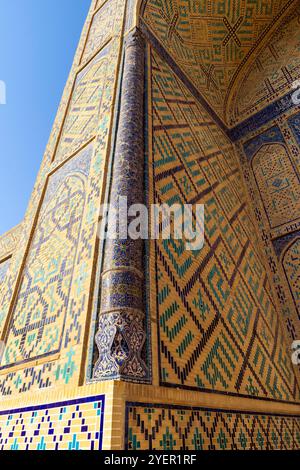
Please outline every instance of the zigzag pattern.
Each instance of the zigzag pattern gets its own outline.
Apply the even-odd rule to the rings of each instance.
[[[263,450],[295,450],[300,448],[300,417],[295,417],[248,413],[243,413],[235,411],[226,411],[165,405],[128,403],[127,407],[125,440],[126,450]]]
[[[36,450],[41,451],[50,450],[54,451],[63,450],[102,450],[104,407],[104,396],[90,397],[45,405],[38,406],[21,409],[4,411],[0,412],[0,450],[16,450],[20,451],[29,450]]]
[[[152,93],[153,113],[152,134],[153,150],[151,196],[155,203],[205,204],[205,245],[202,250],[194,252],[185,250],[184,240],[159,240],[155,244],[159,334],[159,344],[162,384],[269,398],[279,400],[296,400],[299,396],[299,390],[281,328],[265,269],[260,259],[254,228],[248,214],[236,159],[231,145],[225,136],[211,120],[178,78],[156,52],[152,51]]]

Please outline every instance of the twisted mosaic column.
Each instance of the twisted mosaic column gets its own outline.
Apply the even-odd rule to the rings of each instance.
[[[142,357],[143,348],[146,340],[144,304],[143,299],[144,278],[143,269],[143,240],[121,240],[106,240],[101,286],[101,305],[98,331],[96,335],[96,342],[99,352],[99,358],[95,366],[93,375],[95,379],[120,379],[144,381],[148,376],[148,369]],[[143,38],[138,30],[134,30],[126,39],[120,115],[117,133],[116,148],[113,169],[110,203],[117,209],[120,197],[127,197],[128,205],[144,203],[144,131],[143,127],[144,117],[144,72],[145,46]]]

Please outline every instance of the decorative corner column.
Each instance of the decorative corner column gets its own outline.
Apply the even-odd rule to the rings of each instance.
[[[136,381],[146,381],[149,374],[148,368],[142,357],[142,352],[146,341],[144,295],[143,240],[134,240],[128,239],[105,240],[104,264],[101,280],[101,301],[98,331],[95,338],[99,353],[99,358],[94,368],[93,375],[94,379],[102,380],[109,379],[122,379]],[[120,197],[127,197],[128,207],[134,204],[144,204],[144,81],[145,47],[144,40],[139,30],[135,29],[125,40],[124,49],[124,66],[120,110],[116,141],[116,145],[112,175],[110,203],[114,208],[118,207]]]

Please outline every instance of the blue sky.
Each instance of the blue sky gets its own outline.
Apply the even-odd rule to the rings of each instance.
[[[0,80],[6,82],[7,92],[7,105],[0,105],[0,234],[10,229],[23,219],[30,196],[49,136],[62,93],[70,70],[75,52],[91,0],[0,0],[1,25],[0,30]]]

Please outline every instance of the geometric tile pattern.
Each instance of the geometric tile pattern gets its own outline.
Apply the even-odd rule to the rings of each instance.
[[[259,0],[215,0],[207,2],[201,2],[182,0],[146,0],[142,16],[143,20],[191,81],[207,100],[214,110],[224,119],[224,101],[239,70],[258,42],[260,38],[264,37],[274,23],[279,19],[286,9],[295,0],[275,0],[271,2],[263,2]]]
[[[58,403],[8,411],[0,411],[0,450],[37,450],[41,451],[48,450],[102,450],[104,411],[104,395],[100,396],[80,399]]]
[[[299,389],[279,320],[280,311],[275,303],[249,212],[235,152],[229,141],[183,84],[157,55],[153,53],[151,75],[153,85],[149,99],[152,108],[150,161],[153,172],[150,176],[150,198],[157,203],[206,203],[206,239],[204,248],[197,252],[187,252],[179,240],[157,241],[151,249],[157,263],[151,274],[151,292],[157,305],[159,336],[160,384],[177,388],[181,387],[230,395],[294,402],[299,400]],[[99,0],[93,2],[100,11],[90,15],[77,55],[24,222],[24,232],[10,266],[0,291],[0,333],[5,320],[10,319],[4,366],[21,362],[23,366],[12,371],[0,370],[0,394],[6,397],[64,384],[77,388],[86,343],[95,263],[99,203],[103,198],[112,126],[112,106],[115,96],[125,2]],[[264,34],[282,7],[293,1],[236,0],[204,2],[152,0],[154,31],[166,36],[162,42],[178,61],[180,66],[222,116],[226,88],[230,89],[240,65],[260,35]],[[181,406],[132,403],[127,408],[126,445],[128,449],[296,449],[300,447],[299,421],[297,417]],[[0,412],[0,449],[98,450],[102,448],[104,397],[99,396]],[[298,297],[299,283],[299,248],[296,241],[283,260],[290,285]],[[92,139],[92,150],[87,159],[88,147],[83,151],[82,167],[78,168],[79,151]],[[289,146],[291,161],[297,159],[297,147]],[[280,161],[284,172],[288,167],[285,154]],[[282,186],[272,172],[272,187]],[[73,157],[59,169],[57,165],[68,157]],[[51,354],[60,351],[59,358],[54,360]],[[26,364],[30,360],[44,358],[36,363]],[[208,13],[213,23],[201,15]]]
[[[287,279],[291,294],[294,300],[295,306],[297,310],[298,314],[299,322],[300,320],[300,237],[293,241],[288,248],[284,253],[282,257],[282,265]]]
[[[296,107],[292,106],[285,111],[281,111],[278,116],[267,123],[243,136],[238,146],[245,179],[261,235],[262,244],[281,308],[281,315],[291,342],[298,339],[300,334],[300,324],[297,298],[299,289],[297,285],[297,255],[292,248],[290,254],[286,253],[289,247],[295,240],[300,227],[300,197],[299,186],[300,174],[299,170],[300,164],[300,141],[299,112]],[[286,254],[285,263],[282,258]]]
[[[250,413],[234,411],[224,411],[212,409],[166,405],[131,403],[127,403],[125,439],[125,450],[162,450],[166,451],[179,450],[300,450],[300,416],[291,416],[271,415],[260,413]]]
[[[291,364],[289,348],[285,342],[277,310],[258,246],[253,225],[250,219],[240,177],[239,169],[232,145],[170,68],[155,51],[151,52],[152,69],[151,77],[152,87],[152,122],[150,162],[150,202],[162,204],[205,204],[205,244],[202,250],[194,252],[187,251],[182,240],[157,240],[152,246],[156,274],[151,276],[151,295],[156,298],[159,332],[160,384],[176,387],[180,387],[281,400],[294,401],[299,399],[299,387]]]
[[[30,392],[36,387],[39,389],[44,389],[52,386],[55,382],[55,376],[54,372],[55,366],[55,362],[50,362],[37,367],[32,367],[17,371],[1,376],[0,377],[0,396],[11,396],[15,394]],[[66,372],[65,376],[66,380],[66,384],[69,383],[71,377],[74,370],[74,364],[68,361],[65,368]],[[53,376],[53,379],[49,378]]]
[[[103,7],[98,10],[95,14],[91,22],[91,23],[86,43],[83,55],[82,56],[81,62],[85,62],[97,52],[110,38],[113,33],[114,27],[115,18],[116,4],[115,0],[111,0],[107,2],[100,1],[104,3]]]
[[[100,311],[99,316],[99,324],[95,339],[99,352],[99,356],[94,368],[93,377],[98,380],[117,379],[132,380],[142,382],[149,380],[149,372],[145,360],[145,345],[147,336],[144,326],[144,282],[144,271],[143,240],[134,240],[129,236],[121,240],[117,237],[106,240],[103,256]],[[112,173],[112,180],[110,188],[110,203],[113,208],[119,207],[120,199],[125,197],[128,207],[144,202],[144,87],[145,65],[145,46],[144,39],[139,31],[135,30],[126,36],[124,48],[124,62],[122,76],[123,91],[119,113],[120,113]]]
[[[300,172],[300,130],[299,107],[293,103],[292,98],[294,81],[298,80],[300,75],[299,52],[299,5],[287,19],[282,28],[275,33],[267,45],[256,58],[252,71],[248,70],[247,78],[241,82],[234,112],[242,118],[242,112],[250,114],[263,107],[261,111],[237,126],[234,137],[240,138],[240,156],[246,181],[260,231],[265,253],[281,307],[282,315],[290,340],[299,339],[300,330],[297,277],[297,254],[286,265],[282,258],[285,254],[290,242],[295,239],[300,227],[300,192],[299,188]],[[246,102],[249,98],[249,108],[246,107]],[[251,109],[251,98],[254,105]]]
[[[0,287],[4,280],[7,272],[9,268],[11,260],[9,259],[6,260],[0,263]]]
[[[94,147],[89,146],[57,171],[50,178],[37,223],[29,254],[22,275],[22,280],[6,339],[6,347],[1,366],[6,366],[30,360],[59,351],[61,344],[65,321],[70,302],[69,293],[76,261],[77,249],[81,228],[86,195],[86,181],[89,174],[91,154]]]
[[[0,258],[3,259],[12,253],[15,249],[19,240],[21,231],[21,224],[6,232],[5,234],[4,234],[0,236]]]
[[[284,224],[292,222],[293,216],[300,213],[300,174],[297,173],[289,156],[287,149],[283,144],[275,144],[265,145],[257,152],[252,161],[252,167],[259,192],[263,202],[267,217],[269,221],[271,229]]]
[[[253,63],[252,62],[244,79],[239,82],[237,92],[238,96],[231,111],[231,115],[230,124],[235,124],[245,119],[254,113],[260,110],[292,90],[292,86],[293,82],[300,79],[300,58],[299,54],[300,44],[299,18],[300,10],[298,5],[297,10],[287,19],[285,24],[272,37],[266,46]]]
[[[48,183],[57,172],[62,160],[69,158],[71,162],[82,149],[89,145],[93,146],[90,164],[90,169],[85,188],[85,202],[77,248],[73,277],[68,290],[63,283],[60,290],[58,281],[54,293],[49,289],[46,296],[48,318],[52,321],[51,308],[55,309],[54,315],[58,315],[58,335],[63,330],[59,353],[55,353],[59,341],[55,334],[56,323],[52,323],[53,336],[44,336],[44,345],[38,353],[45,353],[38,360],[23,364],[12,370],[6,368],[0,372],[0,394],[6,396],[36,391],[58,385],[68,385],[77,386],[80,374],[90,296],[91,282],[97,244],[98,210],[104,186],[103,180],[112,123],[112,113],[118,68],[125,5],[123,0],[115,2],[114,17],[114,30],[108,43],[102,48],[103,60],[100,51],[96,50],[84,61],[83,69],[80,64],[86,46],[87,36],[91,39],[93,34],[90,26],[95,10],[91,7],[81,38],[66,87],[64,92],[27,211],[22,226],[21,236],[5,281],[0,291],[0,334],[3,335],[3,327],[7,331],[15,305],[11,304],[13,296],[17,297],[22,281],[20,274],[30,255],[29,242],[35,235],[35,227]],[[77,93],[77,104],[82,105],[82,120],[77,122],[76,107],[71,101],[78,82],[82,92],[90,103],[82,100]],[[93,124],[93,133],[86,132],[82,124],[89,112]],[[99,81],[98,73],[104,70],[104,62],[106,71],[100,86],[92,86],[93,80]],[[28,347],[30,337],[25,320],[23,331],[28,340],[26,354],[34,358]],[[21,349],[11,343],[11,348],[15,347],[17,356],[22,356],[22,339],[19,335]],[[66,124],[71,125],[74,132],[68,136],[62,133],[66,130]],[[101,108],[94,102],[93,91],[101,104]],[[84,77],[88,76],[91,80],[84,88]],[[60,306],[59,312],[51,301],[57,302]],[[89,110],[89,103],[96,110]],[[69,146],[64,137],[70,138]],[[43,290],[43,282],[38,286]],[[65,252],[61,250],[62,260]],[[70,276],[66,275],[66,284]],[[44,302],[42,294],[41,300],[42,306]],[[70,265],[64,267],[69,271]],[[5,254],[3,259],[12,253]],[[44,306],[40,311],[44,314]],[[97,68],[102,63],[102,69]],[[83,173],[80,178],[85,178]],[[49,351],[46,344],[50,345]],[[96,4],[94,0],[92,7]]]
[[[109,51],[109,46],[98,54],[77,76],[71,101],[68,109],[55,155],[55,160],[59,161],[63,160],[74,153],[92,138],[95,133],[99,117],[99,113],[102,103],[102,97],[105,87],[107,68],[107,60],[106,56]]]
[[[249,134],[259,130],[262,127],[283,115],[295,107],[295,106],[292,100],[292,96],[295,90],[290,90],[292,91],[277,100],[275,100],[265,108],[261,110],[252,116],[242,122],[235,127],[231,129],[229,129],[227,133],[233,143],[250,135]]]
[[[51,387],[56,384],[69,385],[74,377],[81,359],[81,356],[76,356],[75,347],[68,347],[67,352],[66,351],[58,361],[51,361],[51,357],[49,358],[49,362],[44,362],[39,365],[17,369],[16,371],[0,375],[0,392],[1,396],[11,396],[15,394],[19,394],[33,391],[37,389],[39,390]]]

